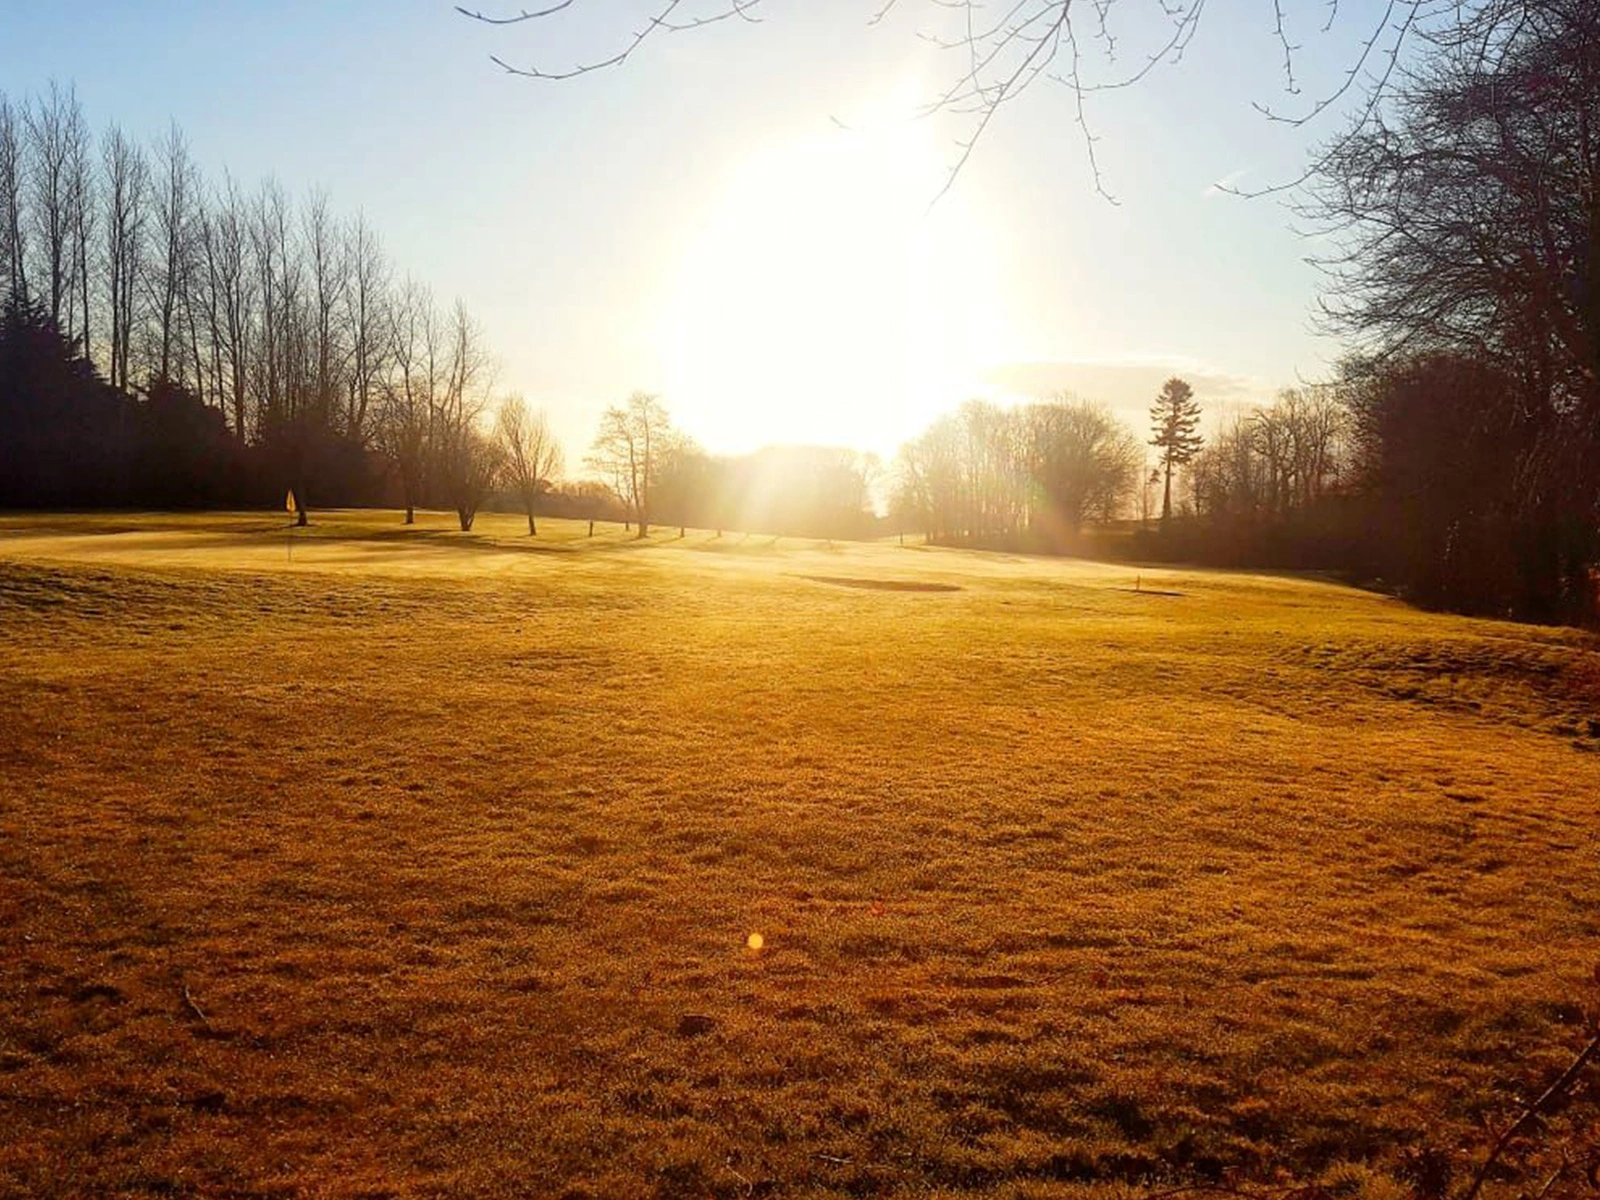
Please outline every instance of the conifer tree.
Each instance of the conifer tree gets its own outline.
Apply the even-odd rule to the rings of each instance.
[[[1197,433],[1201,412],[1190,385],[1182,378],[1172,377],[1165,382],[1151,410],[1153,436],[1150,444],[1158,449],[1160,469],[1164,477],[1162,519],[1163,525],[1170,519],[1172,478],[1174,467],[1190,463],[1203,444],[1203,438]]]

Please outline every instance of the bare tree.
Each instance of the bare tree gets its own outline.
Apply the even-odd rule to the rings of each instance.
[[[25,187],[24,120],[5,94],[0,91],[0,268],[7,286],[7,295],[17,302],[28,298],[24,191]]]
[[[105,210],[105,283],[107,295],[108,351],[108,378],[112,385],[126,391],[130,381],[130,349],[142,287],[149,173],[147,160],[139,146],[113,125],[102,140],[102,186]]]
[[[377,431],[379,446],[393,464],[401,486],[405,511],[404,524],[415,522],[415,509],[421,497],[433,423],[434,397],[439,381],[440,352],[436,317],[431,293],[409,278],[389,306],[387,356],[391,366],[383,382]]]
[[[319,429],[331,426],[344,415],[339,391],[345,379],[344,346],[340,327],[348,288],[349,264],[345,244],[330,212],[326,193],[313,190],[302,211],[302,244],[306,260],[308,293],[314,361],[314,378],[307,417]]]
[[[439,448],[441,456],[440,477],[448,501],[455,512],[462,532],[471,532],[481,506],[499,484],[504,464],[503,452],[496,440],[474,424],[462,428],[446,431]]]
[[[255,348],[254,328],[257,281],[251,269],[250,215],[247,204],[232,176],[226,178],[206,227],[205,256],[211,304],[213,342],[215,346],[220,399],[229,415],[235,437],[244,442],[249,436],[249,372]]]
[[[344,322],[348,340],[348,397],[344,420],[345,435],[358,444],[366,445],[370,435],[369,417],[387,361],[386,306],[388,297],[389,269],[378,236],[360,213],[344,230],[346,274]]]
[[[1136,439],[1103,406],[1061,395],[1048,403],[1032,405],[1022,412],[1023,432],[1021,451],[1037,495],[1032,514],[1036,525],[1042,521],[1050,544],[1070,544],[1078,537],[1085,520],[1109,520],[1119,516],[1139,474],[1141,450]]]
[[[307,522],[311,479],[327,429],[326,395],[322,390],[317,307],[309,285],[305,251],[291,207],[281,188],[269,181],[258,193],[251,216],[251,238],[261,313],[254,389],[258,439],[278,464],[284,480],[294,490],[301,525]]]
[[[622,406],[612,405],[602,416],[600,427],[586,463],[611,482],[637,525],[636,537],[645,538],[649,531],[652,495],[660,476],[663,450],[670,445],[673,433],[668,413],[656,395],[635,391]]]
[[[1063,89],[1098,191],[1111,200],[1101,176],[1088,109],[1093,98],[1138,84],[1153,72],[1182,60],[1204,15],[1206,0],[1162,0],[1150,34],[1116,23],[1123,12],[1145,13],[1145,6],[1106,0],[1016,0],[994,7],[980,0],[865,0],[861,9],[868,25],[881,25],[900,10],[916,9],[916,37],[945,51],[952,66],[946,78],[926,99],[917,115],[947,114],[957,122],[955,157],[946,184],[952,184],[1001,110],[1042,82]],[[1257,103],[1256,108],[1267,120],[1301,128],[1333,112],[1355,110],[1359,128],[1372,128],[1409,47],[1426,35],[1480,40],[1484,53],[1492,53],[1494,34],[1516,24],[1523,0],[1385,0],[1375,6],[1342,11],[1336,0],[1261,0],[1261,12],[1279,47],[1287,110]],[[659,0],[638,28],[618,30],[613,49],[587,61],[552,65],[516,64],[498,55],[490,60],[509,74],[555,82],[621,66],[655,38],[727,22],[758,20],[763,0]],[[1319,94],[1307,97],[1297,75],[1297,59],[1304,42],[1296,27],[1355,47],[1343,78]],[[553,0],[537,8],[500,14],[457,6],[458,13],[484,24],[538,26],[556,21],[573,8],[573,0]],[[1303,182],[1307,176],[1263,189],[1271,192]]]
[[[938,542],[967,534],[968,517],[964,483],[968,473],[963,464],[963,447],[966,442],[956,416],[946,415],[936,420],[928,429],[901,448],[898,472],[902,511],[921,517],[928,540]]]
[[[297,273],[292,257],[290,223],[287,200],[277,183],[264,182],[253,200],[249,215],[249,233],[260,315],[253,379],[258,435],[266,437],[282,419],[280,411],[285,373],[283,354],[288,313],[296,301]]]
[[[226,399],[224,338],[220,281],[218,270],[218,218],[210,205],[204,202],[197,204],[193,228],[194,246],[190,285],[185,291],[185,310],[195,394],[227,412]]]
[[[455,301],[448,321],[444,387],[434,404],[434,462],[440,491],[457,514],[462,532],[470,532],[480,506],[497,484],[502,461],[499,446],[481,427],[487,404],[490,364],[479,327],[460,300]]]
[[[1600,13],[1592,0],[1526,0],[1521,19],[1510,30],[1483,29],[1490,46],[1460,38],[1436,39],[1437,52],[1397,90],[1390,119],[1376,129],[1351,131],[1324,162],[1308,211],[1339,248],[1322,262],[1332,278],[1323,303],[1334,327],[1381,354],[1448,351],[1490,356],[1555,404],[1579,404],[1600,421],[1600,207],[1595,200],[1600,147]]]
[[[85,356],[93,360],[94,350],[91,293],[91,276],[97,253],[95,237],[99,216],[99,202],[92,156],[93,141],[80,104],[73,93],[64,129],[66,148],[66,200],[69,267],[67,311],[67,330],[79,338]]]
[[[544,412],[530,412],[524,397],[514,394],[502,400],[497,413],[496,432],[504,458],[506,483],[517,491],[525,509],[530,537],[536,535],[535,507],[540,496],[550,490],[562,467],[562,451],[549,428]]]
[[[154,239],[152,268],[148,273],[152,311],[156,324],[152,367],[157,380],[175,380],[174,371],[181,369],[182,335],[194,249],[197,179],[187,141],[180,128],[174,123],[158,144],[156,154],[158,171],[153,190]]]
[[[30,165],[27,175],[29,211],[33,219],[44,282],[44,299],[51,319],[61,326],[73,279],[70,253],[72,233],[71,193],[72,131],[83,120],[75,92],[52,81],[46,94],[38,97],[23,111]]]

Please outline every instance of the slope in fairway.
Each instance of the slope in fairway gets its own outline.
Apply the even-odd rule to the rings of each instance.
[[[1408,1150],[1467,1146],[1570,1057],[1600,933],[1600,651],[1580,634],[1421,614],[1383,597],[1302,578],[1171,571],[883,545],[849,546],[659,529],[645,542],[563,521],[519,537],[519,518],[485,516],[469,538],[435,514],[407,531],[393,514],[345,513],[293,536],[261,516],[0,519],[0,1193],[15,1195],[1057,1195],[1224,1177],[1319,1179],[1344,1194],[1395,1195]]]

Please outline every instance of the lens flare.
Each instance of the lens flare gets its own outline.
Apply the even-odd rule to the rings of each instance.
[[[759,951],[763,949],[765,942],[764,936],[758,932],[751,932],[747,939],[747,947],[752,951]]]

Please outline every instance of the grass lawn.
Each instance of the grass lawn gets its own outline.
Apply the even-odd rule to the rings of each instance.
[[[580,524],[485,516],[467,537],[440,514],[333,513],[288,545],[272,516],[0,518],[0,1194],[20,1196],[1124,1196],[1193,1181],[1322,1182],[1333,1195],[1401,1196],[1418,1149],[1437,1148],[1469,1167],[1503,1117],[1557,1073],[1580,1044],[1600,936],[1600,647],[1584,634],[1417,613],[1391,599],[1305,578],[1162,570],[909,547],[820,544],[661,529],[643,544]],[[1591,1091],[1540,1137],[1552,1147],[1596,1111]]]

